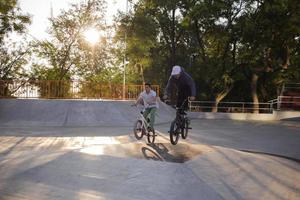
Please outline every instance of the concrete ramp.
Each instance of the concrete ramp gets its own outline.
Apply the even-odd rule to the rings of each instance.
[[[138,115],[139,110],[135,107],[131,107],[132,101],[112,101],[90,100],[45,100],[23,99],[2,99],[0,102],[0,125],[3,126],[132,126]],[[161,102],[156,119],[156,124],[170,122],[173,118],[176,112],[172,108]]]

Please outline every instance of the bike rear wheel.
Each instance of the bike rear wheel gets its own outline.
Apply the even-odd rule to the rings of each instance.
[[[144,132],[143,134],[144,130],[143,127],[142,122],[141,120],[137,120],[134,125],[134,134],[137,140],[143,139],[142,138],[144,134]]]
[[[183,139],[186,139],[188,135],[189,126],[190,122],[189,124],[189,119],[186,118],[184,121],[184,126],[181,131],[181,135]]]
[[[151,128],[149,128],[148,131],[147,137],[148,143],[154,143],[155,139],[155,130]]]
[[[175,119],[171,124],[169,134],[170,132],[170,140],[173,145],[176,145],[178,142],[180,132],[180,128],[177,123]]]

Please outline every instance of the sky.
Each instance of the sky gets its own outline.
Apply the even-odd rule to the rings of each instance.
[[[46,30],[49,25],[48,19],[51,15],[51,5],[52,5],[54,17],[58,15],[62,9],[68,9],[71,4],[78,3],[82,1],[87,1],[85,0],[19,0],[19,5],[23,13],[29,13],[32,17],[32,24],[28,28],[30,35],[37,39],[42,39],[47,38],[47,34]],[[115,15],[119,9],[120,10],[125,12],[126,8],[126,0],[107,0],[107,23],[111,23],[114,14]]]

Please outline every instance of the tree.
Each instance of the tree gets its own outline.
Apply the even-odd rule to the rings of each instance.
[[[123,51],[119,52],[118,53],[119,60],[122,61],[124,58],[125,52],[127,58],[130,62],[131,67],[130,71],[132,71],[131,76],[133,76],[137,83],[145,83],[145,70],[151,66],[151,49],[155,48],[157,44],[156,38],[158,33],[156,24],[152,18],[148,15],[145,15],[145,10],[138,4],[137,4],[133,13],[126,15],[121,12],[116,20],[121,25],[117,27],[117,33],[114,39],[121,41],[125,39],[125,32],[126,34],[126,52]]]
[[[124,42],[124,32],[127,32],[126,55],[135,63],[147,63],[136,65],[143,69],[145,77],[154,77],[163,86],[169,76],[170,69],[175,63],[185,67],[187,71],[191,73],[197,84],[199,100],[212,100],[216,103],[213,111],[217,111],[218,103],[225,99],[229,101],[253,101],[255,112],[259,110],[258,104],[261,100],[266,101],[276,96],[276,88],[290,80],[299,81],[299,46],[299,2],[294,0],[283,0],[265,1],[257,0],[201,1],[189,0],[179,1],[175,0],[169,1],[154,0],[148,1],[142,0],[135,4],[134,12],[119,17],[118,24],[119,41]],[[118,57],[123,59],[124,51]],[[137,78],[131,74],[133,81]]]
[[[82,3],[78,5],[74,4],[68,11],[64,11],[57,17],[50,20],[51,26],[49,32],[52,37],[51,41],[44,40],[39,43],[38,56],[47,60],[51,68],[56,71],[56,75],[55,79],[61,80],[72,75],[72,71],[76,66],[80,66],[84,60],[81,56],[86,56],[83,58],[87,58],[85,52],[80,51],[82,48],[89,49],[88,53],[91,54],[93,53],[84,40],[83,32],[88,28],[92,26],[99,29],[102,28],[101,20],[103,19],[103,1],[90,0],[86,4]],[[94,62],[90,56],[87,62]]]
[[[239,23],[241,23],[243,28],[241,38],[242,38],[240,47],[238,51],[240,52],[239,58],[249,77],[251,88],[251,94],[254,105],[254,111],[258,112],[259,108],[259,104],[258,84],[264,83],[267,78],[271,81],[277,79],[276,83],[273,84],[271,88],[278,87],[283,83],[287,81],[282,75],[286,74],[289,69],[291,57],[297,54],[291,55],[291,48],[297,43],[296,39],[299,34],[299,23],[300,15],[299,11],[300,5],[299,1],[287,0],[276,0],[274,1],[250,1],[253,7],[249,7],[247,11],[243,17],[241,17]],[[261,84],[262,93],[266,93],[266,89]],[[264,95],[265,96],[272,96],[272,94]]]
[[[26,79],[30,78],[29,72],[26,70],[24,66],[26,66],[30,60],[31,50],[30,44],[26,42],[21,43],[11,42],[6,42],[6,44],[1,46],[0,47],[0,88],[1,93],[0,96],[9,96],[12,94],[20,87],[26,82]],[[8,85],[13,83],[14,80],[23,80],[23,83],[22,83],[15,88],[9,88]]]
[[[56,80],[60,81],[65,80],[70,80],[73,75],[80,75],[84,78],[89,77],[89,74],[100,73],[99,69],[102,59],[107,59],[102,57],[104,51],[101,51],[100,43],[96,44],[92,48],[88,45],[84,38],[83,32],[92,27],[98,30],[104,29],[104,1],[90,0],[85,3],[73,4],[69,10],[65,11],[55,18],[49,19],[51,24],[49,32],[52,38],[51,40],[46,40],[38,42],[37,45],[36,52],[39,58],[43,59],[46,61],[35,64],[35,74],[37,79]],[[62,93],[58,95],[65,95]],[[58,87],[62,87],[59,84]]]
[[[26,29],[26,25],[30,24],[30,16],[21,14],[20,9],[17,5],[18,1],[16,0],[7,0],[3,1],[4,0],[0,1],[0,45],[2,45],[7,34],[14,31],[19,33],[23,33]]]
[[[193,69],[200,84],[200,91],[204,91],[206,94],[201,96],[207,100],[214,99],[215,104],[213,109],[216,113],[219,102],[226,97],[233,87],[237,70],[238,64],[236,61],[237,53],[236,46],[239,41],[239,25],[237,22],[247,4],[242,1],[232,1],[204,1],[200,2],[196,1],[184,1],[183,7],[186,13],[183,21],[184,27],[191,33],[187,36],[190,43],[189,48],[192,53],[191,56],[195,55],[199,58]]]

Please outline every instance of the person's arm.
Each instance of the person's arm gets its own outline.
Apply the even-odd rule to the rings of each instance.
[[[191,92],[191,96],[194,97],[196,96],[196,88],[195,83],[191,76],[188,74],[186,74],[186,79],[187,77],[186,81],[187,79],[187,84],[189,85]]]
[[[134,104],[131,105],[136,106],[139,104],[142,104],[143,103],[142,94],[142,92],[136,100]]]

